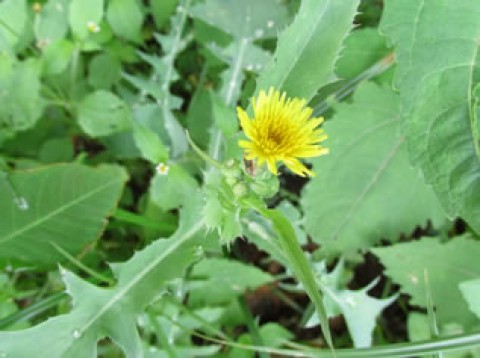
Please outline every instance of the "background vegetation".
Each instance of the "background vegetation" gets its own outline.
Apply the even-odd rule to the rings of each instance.
[[[44,1],[0,0],[0,350],[0,357],[174,357],[333,356],[380,357],[429,355],[460,357],[479,357],[480,275],[480,164],[479,159],[480,1],[350,0],[52,0]],[[308,101],[316,116],[324,116],[330,154],[310,161],[317,176],[307,181],[282,168],[277,192],[265,201],[272,212],[257,205],[249,210],[225,182],[226,173],[202,159],[199,149],[220,163],[243,158],[237,142],[241,135],[234,107],[248,108],[252,96],[271,86]],[[189,145],[186,129],[197,149]]]

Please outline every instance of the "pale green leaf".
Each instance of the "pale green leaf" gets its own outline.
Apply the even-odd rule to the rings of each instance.
[[[5,0],[0,3],[0,50],[4,50],[10,52],[19,42],[25,29],[27,22],[27,9],[25,0]]]
[[[300,8],[292,24],[280,35],[275,53],[269,66],[262,73],[257,82],[257,90],[267,90],[271,86],[287,92],[289,96],[304,98],[310,100],[315,94],[318,89],[335,79],[334,67],[342,47],[342,42],[353,26],[353,19],[356,13],[359,0],[344,1],[330,0],[306,0],[301,2]]]
[[[40,71],[41,65],[40,61],[30,59],[23,62],[16,62],[5,53],[0,53],[0,129],[0,141],[11,136],[17,131],[24,130],[32,127],[37,121],[43,110],[43,104],[40,97]]]
[[[71,29],[74,35],[81,39],[86,39],[90,35],[89,28],[89,24],[95,24],[99,26],[104,14],[104,0],[72,0],[69,7],[69,21]]]
[[[105,224],[104,220],[115,208],[122,192],[123,185],[127,178],[125,171],[118,166],[104,166],[92,168],[76,164],[63,164],[22,171],[17,171],[10,175],[9,179],[17,193],[18,198],[13,196],[6,182],[0,182],[0,211],[2,215],[0,222],[0,260],[3,264],[7,262],[38,265],[52,265],[64,258],[55,251],[51,242],[72,253],[77,253],[87,244],[98,238]],[[24,200],[23,205],[19,205],[20,197]]]
[[[45,75],[59,74],[66,69],[70,62],[75,49],[74,45],[71,41],[65,40],[60,40],[46,47],[43,53],[43,66],[42,70]]]
[[[86,96],[79,105],[78,110],[78,121],[83,130],[89,135],[93,137],[107,136],[117,132],[125,131],[131,127],[132,114],[126,103],[121,99],[109,91],[99,90]]]
[[[198,237],[204,225],[199,214],[200,198],[192,198],[188,206],[182,211],[180,227],[171,238],[158,240],[133,256],[128,262],[111,266],[118,281],[115,287],[106,289],[95,286],[67,271],[62,270],[62,275],[67,287],[67,291],[73,298],[73,308],[71,312],[52,318],[34,327],[24,330],[0,333],[1,352],[8,356],[29,357],[97,357],[97,341],[104,337],[110,337],[123,351],[126,357],[141,357],[143,351],[136,325],[136,316],[153,300],[161,294],[167,281],[181,276],[186,268],[195,260],[195,245],[202,241]],[[35,344],[25,344],[25,342],[35,342]]]
[[[142,9],[138,0],[110,0],[108,5],[106,17],[114,33],[128,40],[136,42],[141,42],[142,38],[141,35],[141,28],[143,21],[143,17],[144,17]]]
[[[431,183],[449,217],[462,216],[476,230],[480,230],[480,182],[479,139],[473,116],[472,105],[472,90],[478,80],[480,24],[480,1],[470,1],[456,3],[448,0],[420,1],[388,0],[386,4],[385,12],[381,26],[382,31],[386,33],[394,44],[398,68],[396,75],[396,85],[400,91],[402,102],[402,115],[411,161],[423,170],[427,182]]]
[[[41,12],[37,15],[36,24],[34,28],[36,38],[38,43],[44,43],[48,44],[55,42],[64,38],[68,30],[68,18],[66,15],[68,8],[69,0],[51,0],[42,6]]]
[[[168,157],[168,152],[166,148],[156,133],[143,124],[134,121],[133,130],[133,134],[136,145],[144,158],[155,164],[166,161]]]
[[[477,315],[480,319],[480,279],[476,278],[476,279],[463,282],[459,285],[461,291],[465,299],[466,300],[471,311]]]
[[[324,253],[330,255],[340,254],[359,249],[365,249],[382,239],[395,240],[402,233],[410,233],[418,225],[426,224],[428,218],[437,224],[443,217],[433,193],[424,183],[422,176],[415,170],[410,167],[403,138],[399,133],[398,98],[391,90],[367,83],[358,88],[353,98],[353,103],[342,103],[335,107],[337,112],[332,120],[325,123],[325,130],[329,137],[325,144],[331,150],[330,154],[318,158],[313,161],[316,175],[306,186],[301,202],[305,211],[306,229],[313,239],[320,244]]]
[[[285,24],[288,18],[286,9],[280,0],[245,0],[240,2],[235,0],[208,0],[203,3],[196,5],[191,11],[193,16],[202,20],[210,25],[228,33],[238,40],[246,38],[252,41],[256,39],[271,38],[276,37],[277,33]]]
[[[470,312],[459,288],[459,283],[473,279],[478,278],[480,274],[480,269],[478,265],[478,258],[480,254],[480,242],[464,237],[457,237],[442,245],[438,239],[430,238],[425,238],[419,241],[399,244],[389,247],[372,249],[373,253],[378,256],[381,262],[385,267],[385,274],[401,285],[401,292],[411,295],[411,304],[423,307],[427,306],[427,288],[425,282],[425,274],[428,274],[428,283],[437,319],[440,325],[455,322],[467,327],[476,322],[474,315]]]
[[[356,348],[370,347],[372,344],[373,333],[376,326],[376,320],[383,310],[390,305],[397,299],[398,295],[394,295],[384,299],[380,299],[367,295],[369,291],[378,284],[379,278],[375,279],[362,289],[353,291],[347,288],[346,283],[342,281],[345,275],[344,261],[342,259],[331,273],[326,272],[325,260],[316,265],[316,270],[320,277],[320,287],[325,294],[324,298],[324,302],[329,317],[334,317],[340,314],[344,316],[350,335]],[[319,324],[318,317],[313,314],[305,326],[310,327]]]

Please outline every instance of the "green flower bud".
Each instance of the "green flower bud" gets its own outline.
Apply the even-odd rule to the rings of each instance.
[[[235,199],[240,199],[244,197],[248,194],[248,188],[244,183],[240,182],[237,182],[232,188],[232,189]]]
[[[279,188],[279,179],[275,176],[270,176],[266,178],[256,178],[256,180],[252,182],[250,186],[253,192],[263,198],[269,198],[273,196],[278,192]]]

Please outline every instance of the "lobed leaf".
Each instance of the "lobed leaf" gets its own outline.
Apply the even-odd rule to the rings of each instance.
[[[200,198],[192,198],[191,204],[182,211],[180,227],[170,239],[158,240],[133,256],[130,260],[121,264],[111,265],[118,282],[114,288],[106,289],[95,286],[67,271],[62,271],[67,290],[73,301],[73,308],[71,312],[55,317],[29,329],[10,332],[0,332],[1,352],[7,356],[38,357],[97,357],[97,341],[104,337],[109,337],[122,348],[127,357],[141,357],[143,349],[136,326],[136,317],[145,307],[161,293],[166,281],[180,277],[187,266],[194,262],[196,240],[203,227],[203,223],[199,215]],[[35,344],[25,344],[25,342],[35,342]]]
[[[300,8],[292,24],[280,35],[275,53],[270,64],[262,73],[257,82],[257,90],[267,90],[271,86],[287,92],[289,96],[304,98],[310,100],[319,88],[335,80],[334,69],[341,50],[343,41],[353,26],[353,19],[356,13],[359,0],[344,1],[328,0],[306,0],[301,2]]]

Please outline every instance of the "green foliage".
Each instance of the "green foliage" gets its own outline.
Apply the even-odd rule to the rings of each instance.
[[[195,356],[228,357],[307,356],[366,357],[428,356],[454,350],[474,356],[480,343],[478,329],[479,253],[478,143],[480,100],[478,49],[480,5],[475,2],[392,0],[148,0],[0,0],[0,357],[184,357]],[[292,97],[305,98],[315,117],[324,115],[330,155],[310,159],[317,177],[299,178],[280,167],[278,176],[242,156],[236,105],[251,111],[251,96],[272,86]],[[408,326],[409,343],[392,343],[406,339],[401,327]],[[267,131],[265,140],[276,141],[275,133]]]
[[[427,291],[430,290],[434,306],[436,307],[436,316],[439,324],[445,324],[455,322],[468,327],[476,321],[470,312],[459,288],[460,283],[474,279],[478,274],[477,258],[480,253],[480,243],[468,237],[458,237],[442,245],[437,239],[427,238],[415,242],[398,244],[387,248],[375,248],[371,251],[379,257],[386,269],[385,273],[401,286],[401,291],[410,295],[412,304],[424,307],[427,305]]]
[[[320,87],[327,84],[335,79],[334,70],[335,63],[339,55],[343,40],[352,28],[352,20],[356,12],[358,1],[327,1],[307,0],[302,2],[299,10],[293,22],[281,35],[273,58],[266,70],[262,72],[258,80],[257,91],[261,89],[265,90],[272,86],[287,92],[289,96],[311,99]]]
[[[117,281],[114,288],[107,289],[94,286],[68,271],[61,271],[67,291],[72,298],[73,308],[71,312],[51,319],[30,329],[21,331],[0,333],[0,342],[2,342],[2,352],[8,355],[34,356],[41,352],[48,352],[48,356],[93,357],[97,355],[97,340],[106,336],[111,338],[120,346],[127,356],[141,356],[142,348],[136,326],[136,315],[162,292],[167,281],[182,275],[187,266],[195,260],[194,248],[203,225],[198,215],[199,200],[193,199],[190,206],[183,211],[179,228],[172,238],[157,241],[135,255],[127,262],[111,266]],[[21,342],[37,341],[36,345],[26,345]]]
[[[103,166],[94,169],[76,164],[63,164],[16,172],[0,182],[0,196],[5,199],[0,202],[0,210],[3,214],[0,223],[0,259],[2,263],[28,264],[38,266],[51,266],[62,260],[62,256],[54,250],[53,243],[72,253],[77,253],[87,244],[98,238],[104,226],[104,218],[115,208],[127,177],[123,169],[116,166]],[[12,187],[22,196],[17,198],[11,191]],[[73,187],[71,182],[77,182]]]
[[[130,128],[131,124],[131,114],[130,110],[124,102],[112,93],[107,91],[99,90],[85,97],[79,105],[78,110],[78,121],[85,133],[93,137],[106,136],[118,132],[124,131]]]
[[[398,65],[395,84],[400,91],[402,102],[402,119],[412,162],[423,170],[426,182],[431,184],[443,206],[450,217],[461,216],[476,230],[480,230],[480,204],[479,189],[480,185],[479,142],[474,116],[473,90],[479,79],[478,39],[480,35],[480,24],[477,20],[480,9],[480,2],[466,2],[458,6],[447,0],[432,2],[412,2],[400,0],[387,0],[381,27],[394,44]]]
[[[418,172],[410,167],[406,153],[403,136],[399,134],[398,98],[392,91],[370,84],[363,84],[355,93],[352,103],[343,103],[335,106],[336,112],[332,120],[326,124],[325,129],[329,136],[328,143],[331,153],[327,156],[313,160],[316,176],[306,186],[302,202],[305,211],[306,229],[315,241],[322,245],[321,249],[324,255],[336,255],[360,249],[366,249],[383,239],[395,240],[403,233],[407,234],[413,231],[416,225],[424,225],[429,218],[437,225],[441,222],[442,214],[438,207],[437,200]]]
[[[374,280],[365,287],[356,291],[348,289],[343,281],[345,274],[344,262],[340,261],[332,272],[327,273],[324,260],[316,265],[317,274],[321,276],[319,285],[325,293],[324,302],[327,312],[328,317],[334,317],[340,314],[343,315],[355,347],[370,347],[372,344],[372,337],[377,318],[384,309],[390,305],[397,299],[397,294],[385,299],[379,299],[367,295],[369,291],[378,284],[378,279]],[[307,327],[314,326],[319,323],[317,317],[313,314],[307,323]]]

